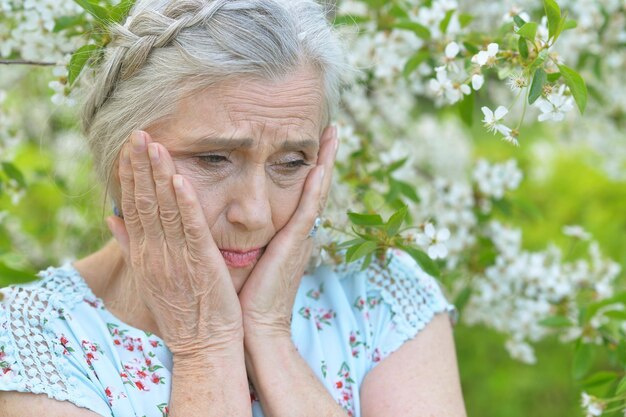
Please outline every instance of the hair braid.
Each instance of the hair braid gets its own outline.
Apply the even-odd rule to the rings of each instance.
[[[154,48],[163,48],[176,44],[176,39],[182,30],[210,20],[214,15],[222,9],[227,8],[228,0],[215,0],[210,2],[194,0],[184,0],[171,3],[162,13],[152,10],[141,11],[135,16],[130,15],[125,25],[113,24],[110,29],[112,40],[107,48],[110,52],[100,69],[104,76],[97,77],[94,88],[97,93],[92,95],[86,104],[88,115],[88,120],[92,120],[96,113],[113,94],[119,80],[128,80],[142,68]]]

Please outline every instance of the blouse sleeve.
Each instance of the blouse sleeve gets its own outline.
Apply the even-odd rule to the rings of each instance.
[[[370,311],[370,317],[369,324],[372,344],[371,348],[372,368],[407,341],[415,337],[433,318],[438,313],[447,313],[452,325],[456,324],[458,315],[455,306],[447,301],[437,280],[423,271],[411,257],[403,251],[395,250],[390,250],[389,263],[385,266],[379,266],[369,267],[366,272],[368,299],[378,301]]]
[[[63,341],[57,341],[53,323],[62,319],[65,306],[59,294],[52,294],[35,284],[29,287],[15,287],[3,289],[4,299],[0,304],[0,391],[13,391],[46,395],[52,399],[71,402],[80,407],[85,408],[105,417],[111,417],[110,408],[98,393],[90,388],[91,382],[89,377],[73,367],[72,363],[67,358],[67,351],[63,345]]]

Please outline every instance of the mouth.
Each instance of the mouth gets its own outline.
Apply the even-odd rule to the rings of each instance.
[[[219,249],[227,265],[228,266],[234,268],[245,268],[251,265],[257,261],[263,252],[264,248],[257,248],[253,249],[244,250],[232,249]]]

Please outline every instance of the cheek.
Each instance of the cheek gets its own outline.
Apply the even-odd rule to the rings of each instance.
[[[299,203],[304,186],[303,182],[301,184],[292,186],[288,189],[274,189],[270,198],[272,206],[272,214],[274,223],[277,229],[283,228],[298,208]]]

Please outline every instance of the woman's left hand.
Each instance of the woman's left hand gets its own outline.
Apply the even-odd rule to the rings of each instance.
[[[291,337],[291,316],[296,294],[305,269],[308,264],[314,240],[308,236],[313,226],[316,218],[320,216],[325,206],[332,179],[332,175],[338,143],[336,126],[325,128],[322,138],[316,167],[309,173],[297,208],[287,224],[275,235],[251,272],[239,294],[243,318],[244,340],[272,337]]]

